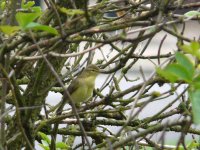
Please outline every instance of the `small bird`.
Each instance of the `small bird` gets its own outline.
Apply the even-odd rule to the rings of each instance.
[[[95,84],[95,82],[96,78],[100,71],[100,70],[96,65],[90,64],[92,65],[87,65],[89,66],[82,71],[80,75],[76,76],[78,77],[72,81],[68,88],[68,91],[74,103],[77,103],[82,102],[87,100],[92,96]]]
[[[100,70],[96,65],[92,64],[90,64],[73,80],[67,89],[71,97],[72,101],[76,104],[83,102],[87,100],[92,96],[95,84],[95,81],[97,76],[100,72]],[[67,101],[67,96],[64,96],[62,101],[59,107],[56,112],[57,116],[61,112],[64,106]]]

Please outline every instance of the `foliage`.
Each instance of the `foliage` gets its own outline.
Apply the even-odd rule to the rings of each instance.
[[[17,12],[16,15],[16,19],[19,25],[20,26],[7,26],[9,25],[0,26],[1,31],[4,33],[9,35],[16,32],[17,31],[21,30],[20,29],[24,30],[33,29],[31,30],[41,31],[45,31],[49,33],[55,34],[56,35],[58,34],[57,30],[49,26],[38,24],[40,23],[32,22],[40,16],[42,15],[42,12],[40,7],[33,6],[35,5],[34,1],[30,1],[25,4],[24,1],[22,1],[21,6],[24,11],[31,11],[27,13],[21,12]]]
[[[38,132],[38,135],[41,136],[42,140],[41,139],[42,144],[39,145],[45,150],[50,150],[50,147],[51,141],[48,136],[44,133],[40,132]],[[63,142],[57,142],[56,145],[56,150],[66,150],[71,148],[66,144]]]
[[[192,105],[193,119],[196,124],[199,124],[200,122],[200,115],[199,117],[200,111],[200,99],[199,101],[200,93],[200,75],[199,68],[195,68],[195,67],[191,60],[183,54],[179,52],[176,52],[175,57],[177,62],[169,64],[164,70],[158,69],[157,70],[158,74],[159,74],[166,79],[173,83],[177,82],[182,80],[183,82],[188,84],[189,88],[189,96],[191,100]],[[191,42],[191,44],[189,45],[180,45],[180,48],[185,52],[192,54],[193,58],[199,60],[200,44],[197,42]]]

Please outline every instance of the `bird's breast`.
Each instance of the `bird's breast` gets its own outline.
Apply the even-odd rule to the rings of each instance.
[[[86,77],[85,76],[82,80],[78,80],[80,81],[79,84],[78,89],[77,87],[76,92],[73,92],[71,96],[73,100],[75,103],[80,102],[81,102],[85,101],[91,97],[93,92],[95,80],[96,77],[90,76]]]
[[[86,77],[86,78],[82,80],[82,84],[84,84],[90,87],[94,87],[95,79],[96,77],[93,76],[90,76]]]

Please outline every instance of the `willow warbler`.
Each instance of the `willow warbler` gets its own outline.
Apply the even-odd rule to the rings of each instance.
[[[95,81],[96,78],[99,73],[100,70],[99,69],[96,65],[90,64],[92,65],[88,65],[88,67],[83,70],[81,74],[77,76],[77,78],[72,81],[68,88],[68,91],[74,103],[77,103],[85,101],[91,97],[94,89]]]
[[[95,65],[91,64],[83,70],[71,83],[67,89],[71,97],[72,101],[76,104],[87,100],[92,96],[95,84],[95,80],[100,71],[100,69]],[[68,99],[64,96],[62,101],[59,105],[58,109],[57,110],[57,114],[61,114],[61,112],[67,100]]]

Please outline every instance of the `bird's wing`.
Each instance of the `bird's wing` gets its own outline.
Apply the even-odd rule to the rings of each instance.
[[[69,88],[67,88],[70,95],[75,91],[76,91],[79,86],[80,82],[79,84],[80,81],[76,79],[74,79],[68,87]]]

